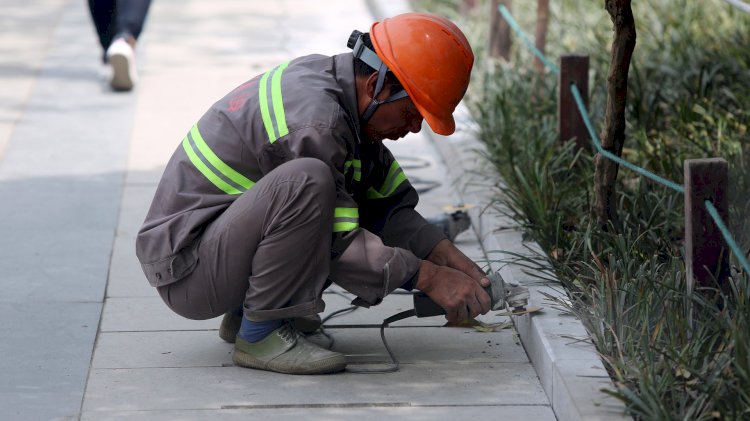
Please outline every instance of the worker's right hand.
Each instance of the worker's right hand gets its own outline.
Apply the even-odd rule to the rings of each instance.
[[[424,259],[421,264],[418,278],[415,287],[425,293],[446,311],[446,318],[451,322],[458,322],[473,318],[481,314],[485,314],[491,309],[491,300],[489,296],[480,284],[463,272],[449,267],[436,265]]]

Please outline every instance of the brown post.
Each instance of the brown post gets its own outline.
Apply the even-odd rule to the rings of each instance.
[[[461,15],[465,16],[469,14],[474,7],[476,6],[477,0],[462,0],[460,4],[460,11]]]
[[[510,60],[511,40],[511,28],[499,12],[498,5],[503,4],[511,11],[511,0],[492,0],[491,3],[490,35],[489,44],[489,54],[493,57],[502,57],[507,60]]]
[[[688,291],[693,292],[693,285],[715,287],[714,278],[723,286],[729,273],[729,252],[720,230],[707,210],[704,201],[709,200],[714,205],[723,221],[728,225],[728,202],[727,198],[728,166],[727,161],[721,158],[685,160],[684,164],[685,208],[685,238]]]
[[[588,79],[589,57],[583,54],[563,54],[560,59],[560,71],[558,103],[558,129],[560,140],[564,142],[575,138],[579,148],[590,148],[590,137],[571,91],[571,84],[575,83],[582,97],[584,104],[588,110]]]
[[[537,17],[535,33],[535,47],[543,54],[545,54],[546,48],[546,38],[548,26],[549,14],[549,0],[538,0],[537,5]],[[544,64],[539,58],[535,56],[534,63],[535,70],[541,75],[544,71]]]

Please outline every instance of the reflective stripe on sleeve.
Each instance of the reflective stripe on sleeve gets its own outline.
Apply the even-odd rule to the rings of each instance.
[[[353,231],[359,227],[358,218],[358,208],[352,208],[336,207],[334,213],[333,232],[342,232]]]
[[[224,162],[212,151],[203,138],[196,123],[191,129],[190,133],[182,140],[182,146],[191,162],[209,181],[225,193],[234,195],[239,194],[251,188],[255,183],[232,168]]]
[[[259,83],[259,100],[262,119],[270,143],[274,142],[279,138],[287,135],[289,131],[286,122],[281,87],[281,79],[282,73],[290,63],[286,62],[267,72],[263,75]],[[269,102],[269,91],[271,97]]]
[[[378,191],[373,188],[368,189],[367,194],[367,198],[371,199],[376,198],[383,198],[392,195],[396,190],[407,178],[397,161],[394,160],[384,181],[383,184]]]
[[[353,168],[353,179],[356,181],[361,181],[361,160],[354,159],[356,160],[350,160],[345,162],[344,167],[344,175],[348,172],[349,168]]]

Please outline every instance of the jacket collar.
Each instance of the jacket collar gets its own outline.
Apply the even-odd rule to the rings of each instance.
[[[345,53],[334,56],[335,76],[337,82],[341,88],[344,94],[344,105],[351,117],[358,137],[361,136],[360,128],[360,121],[358,111],[356,88],[354,69],[354,58],[352,53]]]

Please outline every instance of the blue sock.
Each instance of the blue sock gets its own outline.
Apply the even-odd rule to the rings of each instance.
[[[255,321],[251,321],[244,317],[243,316],[238,336],[246,342],[255,343],[260,341],[266,337],[273,331],[278,328],[283,324],[283,320]]]

